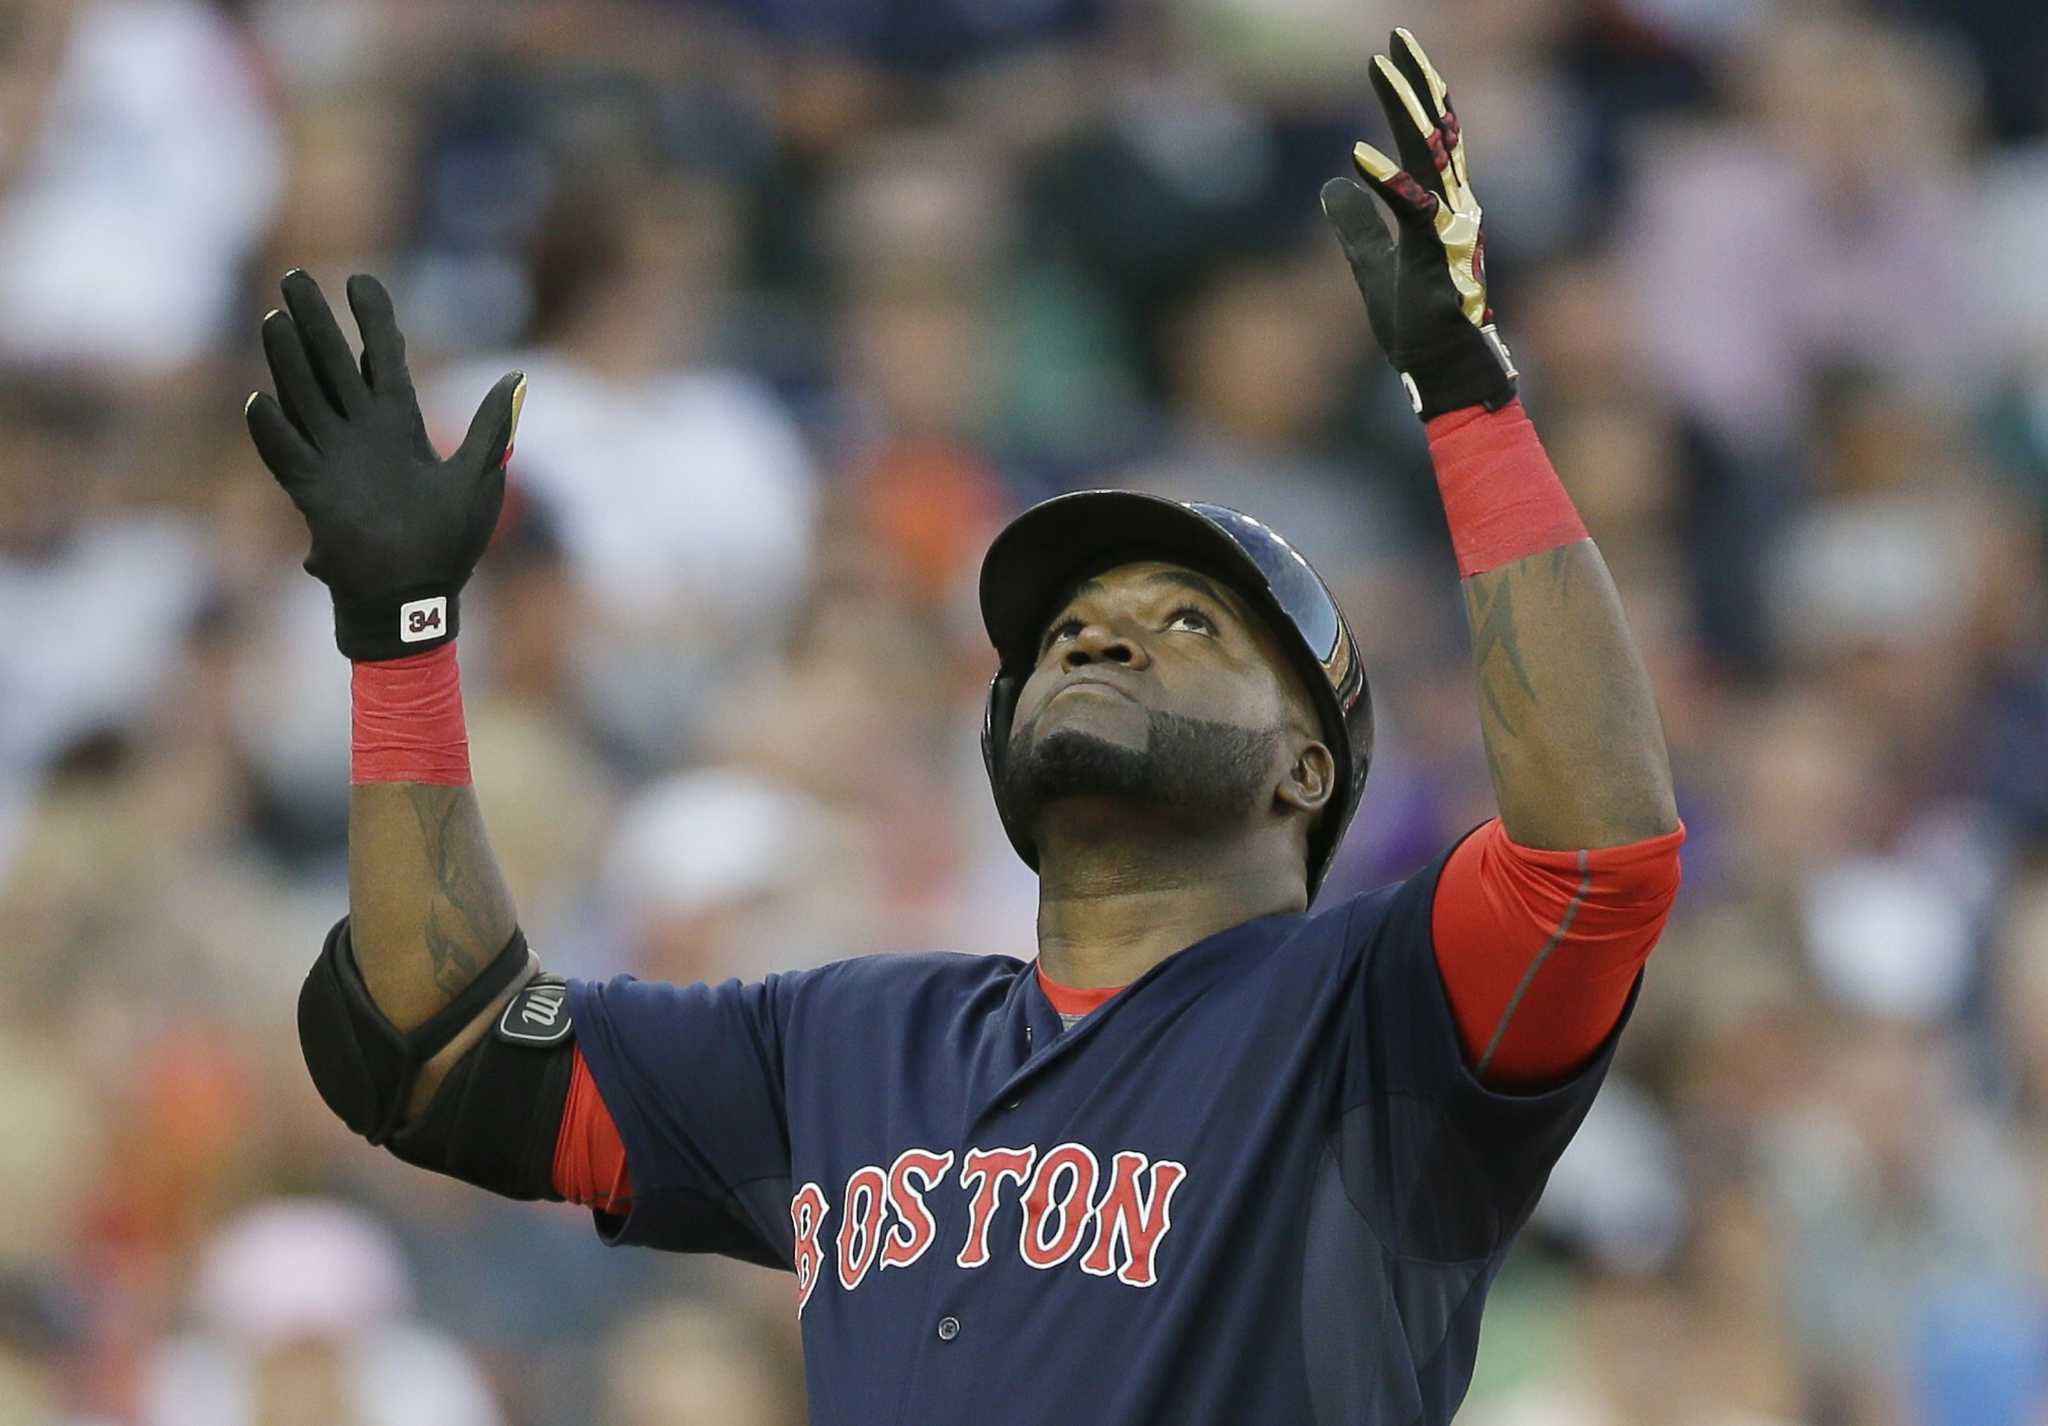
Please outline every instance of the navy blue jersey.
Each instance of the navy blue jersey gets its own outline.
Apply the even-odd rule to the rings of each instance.
[[[1316,913],[1270,915],[1208,937],[1166,960],[1067,1030],[1028,964],[1011,958],[937,954],[869,957],[747,984],[677,987],[620,979],[569,985],[578,1042],[626,1147],[634,1189],[630,1216],[598,1218],[608,1241],[733,1255],[795,1271],[813,1422],[829,1426],[972,1420],[984,1426],[1205,1426],[1210,1423],[1412,1426],[1449,1421],[1469,1382],[1487,1286],[1605,1075],[1615,1039],[1571,1082],[1541,1095],[1496,1094],[1469,1074],[1436,966],[1429,928],[1439,861],[1405,881]]]

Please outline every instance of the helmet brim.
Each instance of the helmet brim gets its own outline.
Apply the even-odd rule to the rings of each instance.
[[[1003,665],[1013,669],[1034,663],[1044,624],[1057,610],[1054,606],[1082,580],[1123,563],[1152,559],[1181,564],[1219,578],[1259,602],[1262,615],[1268,614],[1265,575],[1237,544],[1208,521],[1178,502],[1134,491],[1083,491],[1044,502],[1016,518],[990,546],[980,574],[980,603],[986,631]]]

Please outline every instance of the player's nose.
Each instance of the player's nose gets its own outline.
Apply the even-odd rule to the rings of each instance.
[[[1100,618],[1086,622],[1060,653],[1060,667],[1066,671],[1097,662],[1110,662],[1136,668],[1142,667],[1150,659],[1142,644],[1120,627]]]

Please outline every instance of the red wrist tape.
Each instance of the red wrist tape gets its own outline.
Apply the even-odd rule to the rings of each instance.
[[[1587,531],[1553,467],[1520,401],[1516,400],[1494,413],[1475,406],[1448,413],[1426,422],[1428,440],[1461,577],[1468,577],[1587,537]]]
[[[449,642],[429,652],[393,660],[353,663],[351,784],[414,782],[458,786],[472,781],[455,643]]]

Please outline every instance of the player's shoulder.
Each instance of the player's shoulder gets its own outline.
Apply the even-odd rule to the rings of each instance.
[[[577,1023],[670,1039],[679,1021],[709,1022],[752,1027],[758,1034],[771,1035],[830,1027],[836,1034],[858,1024],[877,1031],[907,1021],[956,1017],[999,1002],[1011,992],[1027,964],[1010,957],[939,952],[873,954],[765,976],[758,980],[675,984],[620,975],[605,981],[569,981],[569,1001]]]
[[[925,1032],[940,1025],[970,1025],[1009,1001],[1030,966],[1013,957],[942,952],[885,952],[838,961],[780,977],[774,993],[781,1022],[791,1034],[836,1040],[851,1033],[863,1043],[885,1043],[896,1035]]]
[[[1447,849],[1405,877],[1335,900],[1308,918],[1319,937],[1365,955],[1392,940],[1428,944],[1431,931],[1431,912],[1438,883],[1451,849]]]
[[[1011,956],[941,951],[879,953],[830,962],[809,970],[790,973],[782,979],[797,982],[788,988],[799,992],[834,995],[882,994],[897,997],[934,993],[971,993],[993,987],[1006,987],[1027,969],[1029,963]]]

